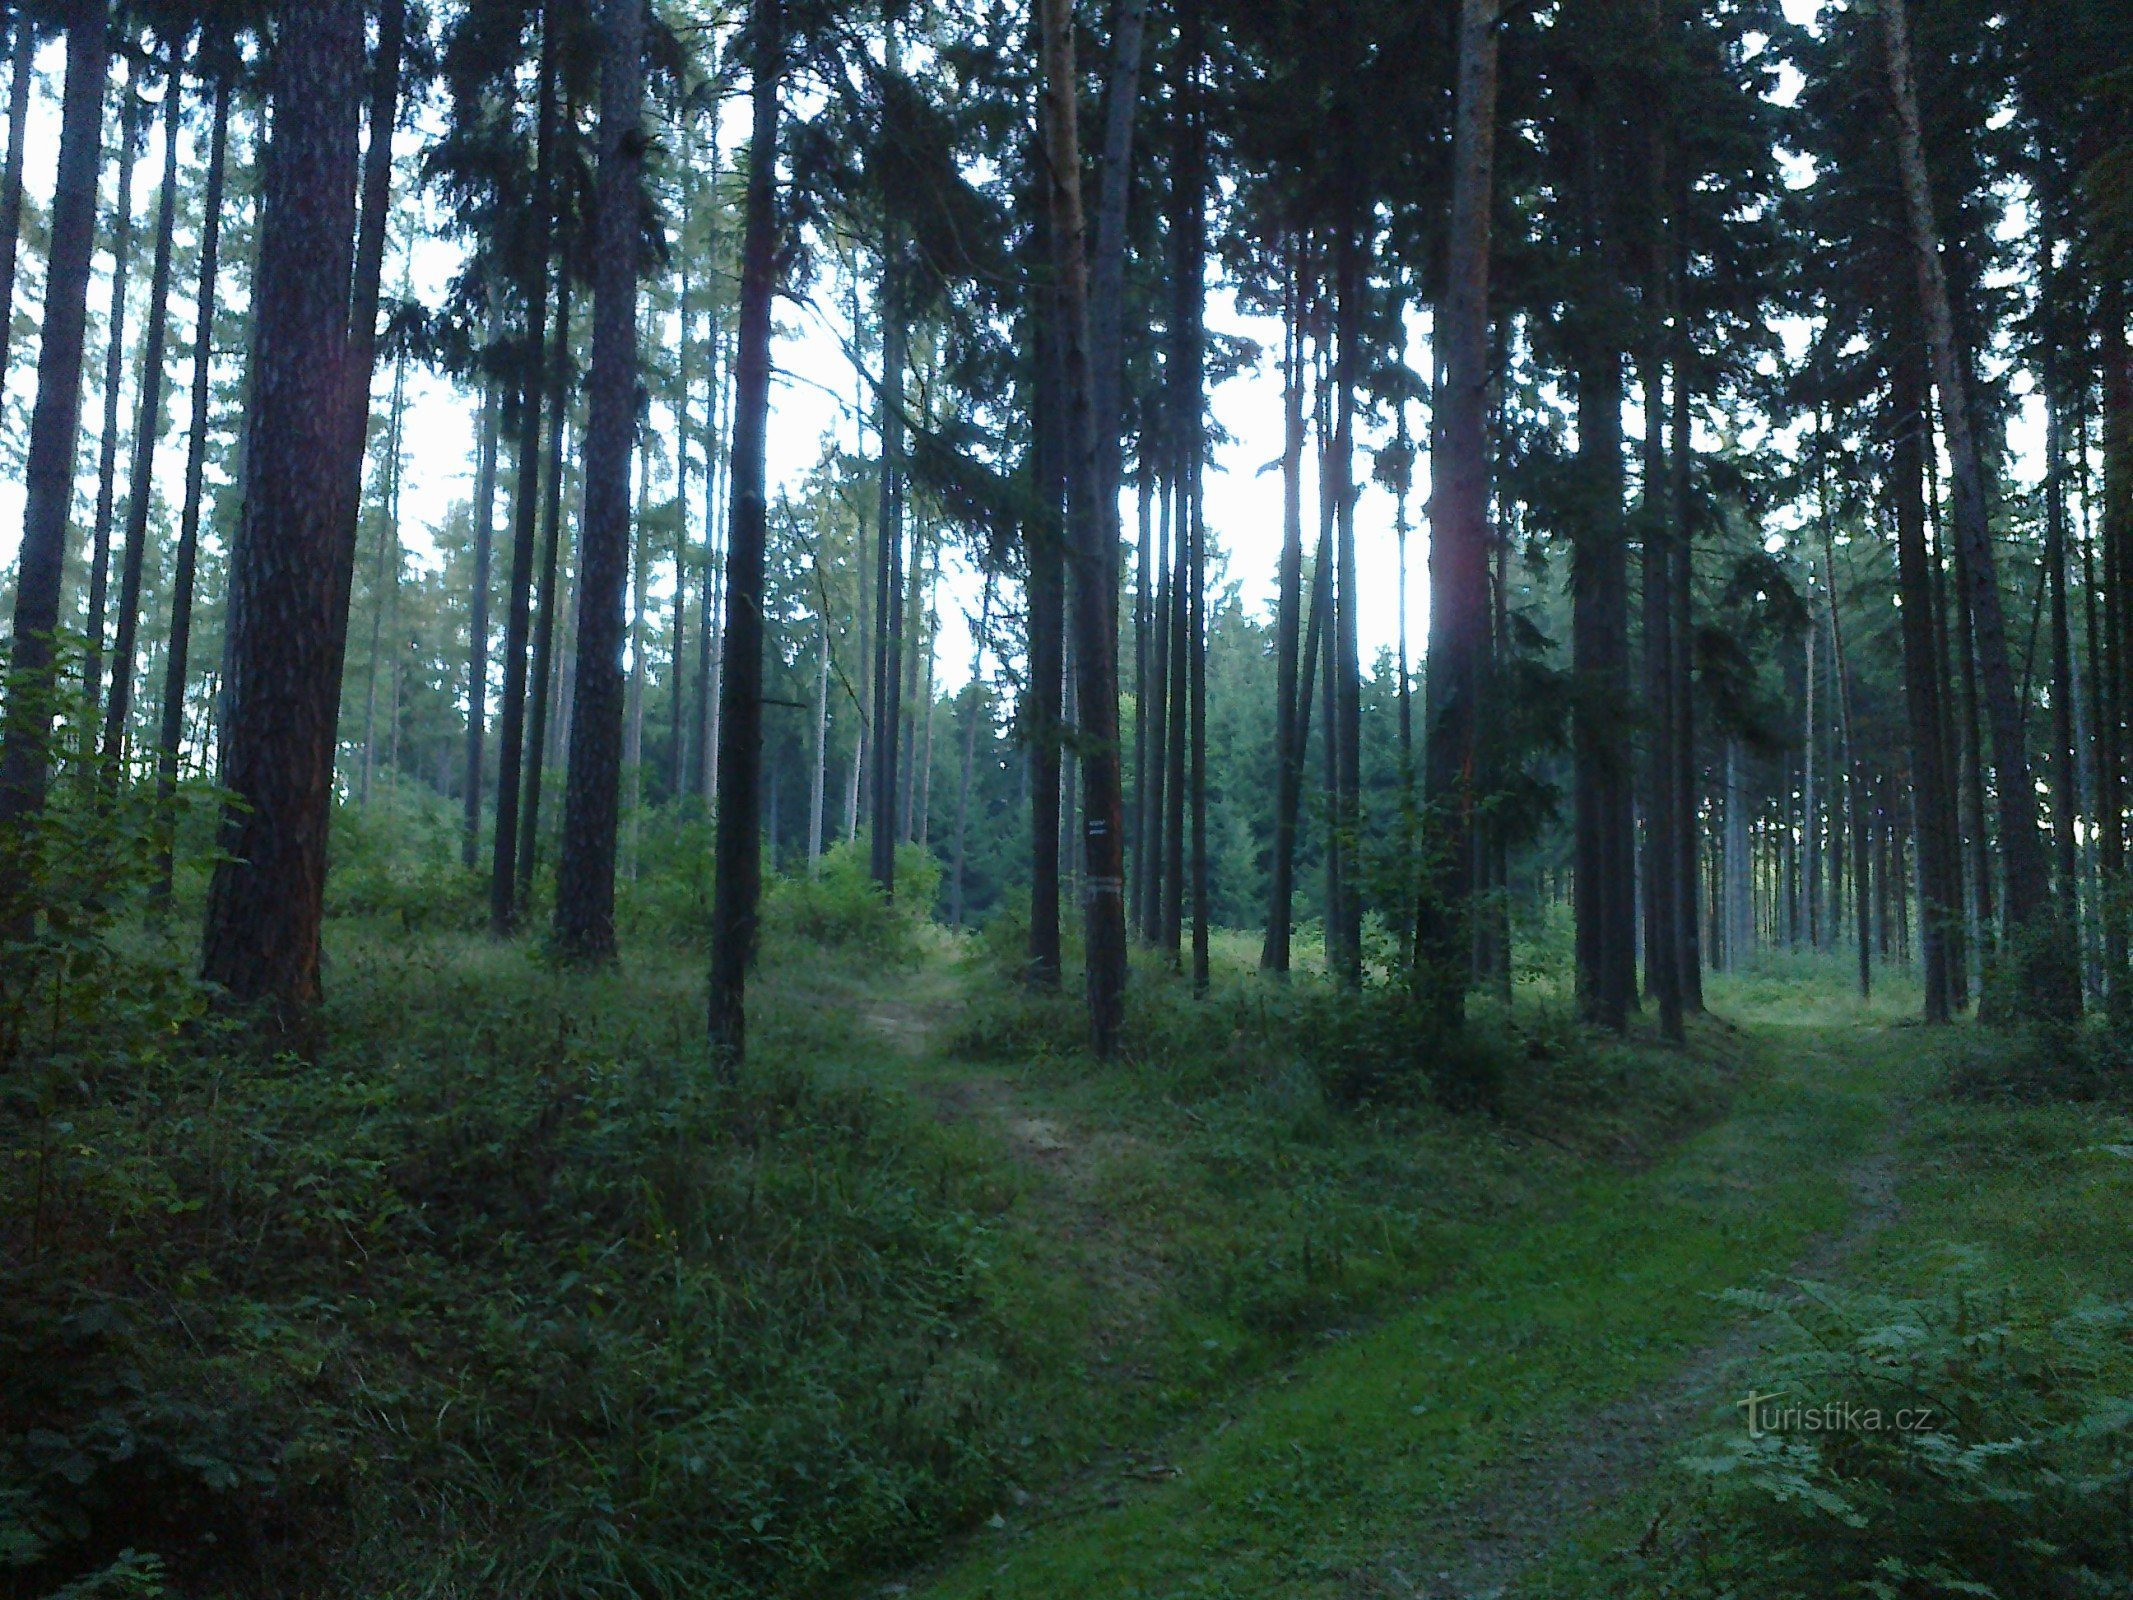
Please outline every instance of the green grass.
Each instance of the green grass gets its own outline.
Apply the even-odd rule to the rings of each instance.
[[[1699,1032],[1698,1045],[1740,1059],[1747,1081],[1729,1116],[1638,1171],[1586,1170],[1524,1204],[1448,1223],[1439,1241],[1441,1276],[1425,1300],[1339,1340],[1159,1441],[1161,1481],[1145,1484],[1119,1462],[1008,1518],[919,1594],[946,1596],[1344,1595],[1383,1558],[1410,1541],[1420,1518],[1455,1501],[1531,1434],[1564,1424],[1671,1371],[1723,1321],[1712,1292],[1783,1267],[1817,1234],[1839,1226],[1850,1203],[1843,1170],[1879,1138],[1884,1081],[1872,1061],[1824,1048],[1818,1032],[1764,1025],[1742,1038],[1713,1023]]]
[[[1913,1026],[1879,1030],[1852,1043],[1855,1060],[1902,1110],[1895,1127],[1893,1216],[1839,1273],[1840,1295],[1858,1296],[1857,1309],[1872,1314],[1883,1295],[1934,1308],[1976,1306],[1981,1328],[2003,1317],[2020,1336],[2047,1344],[2057,1319],[2133,1300],[2133,1261],[2124,1248],[2133,1220],[2133,1118],[2122,1101],[1997,1101],[1951,1092],[1982,1057],[2000,1058],[2019,1044],[1966,1023],[1938,1033]],[[1666,1547],[1691,1550],[1706,1488],[1694,1475],[1678,1470],[1664,1475],[1585,1527],[1529,1576],[1517,1593],[1538,1600],[1587,1600],[1600,1595],[1647,1597],[1690,1593]],[[2133,1343],[2121,1339],[2096,1373],[2061,1372],[2076,1388],[2062,1402],[2077,1412],[2133,1387]],[[1656,1553],[1630,1554],[1656,1522],[1673,1532]],[[1739,1430],[1737,1417],[1714,1419],[1708,1439],[1727,1441]],[[1731,1512],[1698,1540],[1735,1538]],[[1708,1450],[1707,1438],[1683,1439],[1678,1456],[1685,1460]],[[1905,1515],[1925,1519],[1945,1510],[1918,1503]],[[2005,1404],[2003,1397],[1985,1393],[1987,1408]]]

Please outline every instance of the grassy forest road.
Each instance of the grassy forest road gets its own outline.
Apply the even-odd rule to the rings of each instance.
[[[1723,1117],[1637,1170],[1600,1170],[1491,1236],[1440,1290],[1247,1391],[1169,1444],[1166,1470],[1088,1506],[1048,1515],[1041,1501],[983,1535],[950,1569],[909,1593],[991,1600],[1197,1596],[1480,1596],[1560,1593],[1548,1569],[1582,1535],[1631,1514],[1637,1493],[1692,1434],[1724,1421],[1744,1383],[1757,1338],[1715,1294],[1788,1276],[1834,1274],[1893,1213],[1896,1108],[1924,1037],[1852,1008],[1747,1011],[1740,1025],[1709,1021],[1707,1042],[1745,1051],[1758,1064]]]

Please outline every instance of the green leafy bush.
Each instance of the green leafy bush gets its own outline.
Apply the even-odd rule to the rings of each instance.
[[[1769,1425],[1796,1407],[1790,1426],[1740,1427],[1685,1463],[1704,1494],[1693,1524],[1662,1562],[1666,1592],[1758,1600],[1800,1596],[1919,1600],[1931,1596],[2055,1600],[2133,1595],[2128,1503],[2133,1493],[2133,1307],[2103,1303],[2055,1317],[2011,1294],[1957,1288],[1933,1297],[1904,1299],[1806,1284],[1798,1296],[1743,1292],[1732,1298],[1771,1319],[1781,1343],[1755,1377],[1756,1393],[1776,1396],[1758,1414]]]
[[[1296,1029],[1307,1058],[1334,1103],[1349,1107],[1411,1103],[1425,1098],[1455,1111],[1496,1111],[1517,1053],[1516,1043],[1486,1023],[1474,1022],[1448,1030],[1429,1016],[1403,986],[1383,986],[1348,992],[1319,989],[1305,991]]]
[[[874,884],[858,844],[846,841],[825,852],[815,871],[778,876],[766,885],[763,921],[765,938],[852,952],[901,963],[917,960],[919,930],[928,923],[938,892],[940,869],[931,851],[916,845],[899,846],[896,857],[897,885],[893,900]]]
[[[477,869],[468,869],[462,862],[462,818],[435,792],[380,788],[367,802],[338,804],[334,812],[327,894],[329,916],[380,919],[405,931],[481,929],[488,921],[486,854]]]

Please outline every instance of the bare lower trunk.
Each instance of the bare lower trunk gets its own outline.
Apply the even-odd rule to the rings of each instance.
[[[217,38],[214,58],[204,60],[204,68],[215,77],[215,96],[208,171],[201,226],[196,328],[194,337],[191,429],[179,539],[175,557],[158,756],[158,792],[163,831],[158,839],[157,900],[168,901],[173,888],[175,819],[172,813],[184,731],[185,702],[207,449],[212,421],[213,334],[217,305],[223,196],[225,192],[234,65],[229,59],[228,38]]]
[[[495,497],[500,434],[500,395],[493,381],[484,388],[480,422],[474,513],[473,585],[470,610],[464,810],[462,829],[462,862],[473,870],[478,858],[484,775],[491,575]]]
[[[261,246],[255,284],[251,411],[243,519],[231,555],[228,674],[223,694],[221,781],[231,797],[207,909],[203,973],[239,1001],[271,1001],[286,1024],[318,1000],[321,925],[346,603],[340,567],[345,546],[346,448],[359,397],[351,368],[350,290],[355,254],[357,157],[363,80],[363,8],[358,0],[319,0],[287,13],[275,53],[272,132],[262,178]]]
[[[23,204],[23,178],[28,117],[34,80],[37,33],[35,22],[18,12],[14,35],[7,117],[8,132],[4,171],[0,173],[0,380],[5,378],[9,362]]]
[[[830,657],[830,634],[826,617],[819,620],[818,636],[820,659],[818,665],[816,703],[814,713],[814,747],[810,791],[807,861],[810,873],[819,866],[824,844],[824,813],[828,751]]]
[[[557,82],[561,47],[553,0],[542,6],[542,39],[538,81],[533,259],[526,262],[519,288],[525,304],[525,366],[519,381],[513,528],[503,656],[504,675],[499,734],[496,818],[490,885],[490,928],[499,938],[514,932],[518,924],[519,847],[532,619],[532,596],[541,510],[541,450],[544,402],[552,389],[543,372],[548,344],[548,287],[558,186],[554,178],[559,127]]]
[[[2068,958],[2064,926],[2052,900],[1991,548],[1982,467],[1970,422],[1967,380],[1956,348],[1948,287],[1932,206],[1910,54],[1906,0],[1885,0],[1882,10],[1888,46],[1889,73],[1897,114],[1897,141],[1910,233],[1953,477],[1955,530],[1967,558],[1967,589],[1994,761],[2010,940],[2021,945],[2015,951],[2023,1010],[2040,1007],[2055,1015],[2078,1014],[2081,999],[2076,964]]]
[[[114,780],[126,757],[136,663],[142,581],[146,551],[156,443],[161,430],[178,178],[179,133],[182,125],[183,75],[175,63],[166,79],[164,170],[137,400],[136,427],[132,448],[124,549],[117,606],[110,687],[106,700],[102,758]]]
[[[1287,247],[1284,289],[1284,353],[1283,541],[1280,559],[1276,635],[1276,732],[1275,743],[1276,811],[1270,868],[1271,890],[1261,967],[1279,975],[1290,971],[1296,841],[1301,799],[1303,755],[1298,729],[1302,721],[1297,692],[1302,603],[1302,462],[1305,440],[1302,308],[1302,270],[1299,245],[1292,237]]]
[[[101,708],[111,542],[114,523],[118,452],[121,425],[128,290],[133,243],[133,186],[143,116],[136,88],[137,69],[130,62],[120,96],[118,181],[112,223],[112,292],[106,326],[102,423],[95,509],[91,538],[91,563],[86,627],[85,696],[93,710]]]
[[[1117,648],[1112,596],[1115,553],[1108,546],[1101,507],[1094,386],[1090,364],[1088,285],[1081,192],[1077,94],[1071,9],[1068,0],[1042,0],[1044,102],[1052,243],[1067,356],[1070,619],[1075,642],[1085,803],[1084,824],[1086,986],[1094,1046],[1100,1056],[1114,1051],[1122,1024],[1127,953],[1123,893],[1123,796],[1119,770]]]
[[[28,827],[44,810],[49,778],[50,744],[57,686],[54,636],[58,622],[82,399],[82,373],[109,53],[108,6],[99,0],[77,0],[67,13],[67,59],[58,162],[50,219],[37,388],[24,473],[25,509],[18,561],[4,738],[0,746],[0,928],[17,932],[31,913],[26,894],[35,871],[33,836]]]
[[[745,980],[755,941],[761,870],[757,793],[761,759],[762,611],[766,524],[766,443],[778,238],[775,189],[783,44],[781,0],[754,0],[752,123],[742,256],[730,475],[729,542],[722,672],[715,884],[709,998],[709,1035],[714,1061],[731,1071],[740,1064],[745,1046]]]
[[[1488,436],[1490,229],[1497,86],[1499,0],[1463,0],[1453,161],[1450,274],[1437,328],[1438,378],[1431,459],[1436,482],[1429,561],[1431,591],[1425,713],[1423,802],[1427,809],[1426,872],[1416,927],[1416,977],[1439,1021],[1455,1024],[1462,1015],[1474,902],[1474,831],[1484,670],[1490,643],[1489,547],[1490,441]]]
[[[568,423],[571,310],[570,279],[567,267],[559,263],[555,274],[557,310],[548,370],[549,439],[545,475],[546,509],[530,676],[531,695],[525,746],[521,817],[518,833],[517,902],[521,910],[530,899],[538,865],[540,818],[549,733],[551,696],[559,676],[555,660],[555,628],[562,601],[559,592],[565,485],[566,435]]]
[[[615,949],[614,911],[620,792],[624,604],[631,550],[631,467],[638,413],[638,321],[644,146],[642,136],[642,42],[647,0],[606,0],[599,163],[595,192],[595,261],[592,362],[586,435],[575,673],[562,844],[556,888],[555,943],[565,956],[582,961],[611,959]]]

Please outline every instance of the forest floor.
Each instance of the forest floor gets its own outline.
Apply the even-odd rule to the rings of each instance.
[[[2133,1128],[2120,1097],[2012,1102],[1946,1092],[1963,1059],[2007,1057],[2003,1040],[1909,1026],[1904,988],[1857,1002],[1837,961],[1783,960],[1714,987],[1686,1047],[1596,1037],[1569,1022],[1540,948],[1513,1008],[1479,1001],[1463,1034],[1424,1037],[1394,991],[1265,982],[1242,936],[1218,940],[1214,993],[1201,1000],[1142,957],[1118,1060],[1087,1054],[1079,1005],[1011,982],[1013,930],[960,937],[881,907],[860,885],[780,885],[751,1002],[751,1067],[730,1083],[701,1068],[701,963],[684,898],[639,906],[618,968],[579,974],[467,930],[434,892],[350,899],[331,930],[323,1049],[264,1062],[169,1018],[191,1002],[186,952],[146,945],[126,980],[82,991],[81,1054],[1,1123],[0,1231],[0,1538],[0,1597],[143,1573],[175,1594],[573,1597],[587,1593],[1001,1600],[1659,1595],[1692,1500],[1681,1458],[1742,1427],[1734,1403],[1769,1377],[1768,1333],[1724,1294],[1805,1278],[1925,1293],[1957,1272],[2059,1309],[2133,1296]]]
[[[1939,1096],[1946,1042],[1904,1020],[1900,1001],[1863,1005],[1844,993],[1842,975],[1805,966],[1769,980],[1713,984],[1713,1015],[1694,1025],[1689,1056],[1736,1065],[1740,1086],[1721,1118],[1675,1144],[1579,1178],[1541,1204],[1499,1218],[1429,1296],[1229,1395],[1150,1444],[1159,1471],[1090,1473],[1003,1515],[943,1567],[876,1592],[942,1599],[1378,1596],[1457,1600],[1671,1593],[1652,1562],[1693,1492],[1678,1463],[1696,1448],[1745,1428],[1742,1397],[1767,1392],[1768,1323],[1749,1319],[1720,1292],[1762,1286],[1792,1297],[1830,1283],[1894,1292],[1925,1290],[1954,1270],[2072,1306],[2133,1288],[2124,1251],[2099,1248],[2133,1201],[2122,1160],[2097,1160],[2090,1140],[2126,1125],[2094,1107],[1980,1107]],[[2057,1193],[2037,1187],[2054,1170],[2076,1175]]]
[[[1006,1515],[945,1572],[909,1586],[911,1594],[949,1596],[1391,1595],[1478,1596],[1512,1591],[1594,1518],[1634,1500],[1676,1446],[1742,1394],[1755,1341],[1713,1294],[1795,1271],[1819,1276],[1849,1257],[1891,1215],[1892,1110],[1917,1051],[1886,1019],[1823,998],[1803,1022],[1798,1000],[1697,1023],[1690,1054],[1739,1075],[1742,1086],[1720,1119],[1677,1144],[1633,1152],[1477,1229],[1435,1293],[1270,1374],[1164,1438],[1159,1470],[1094,1475]]]

